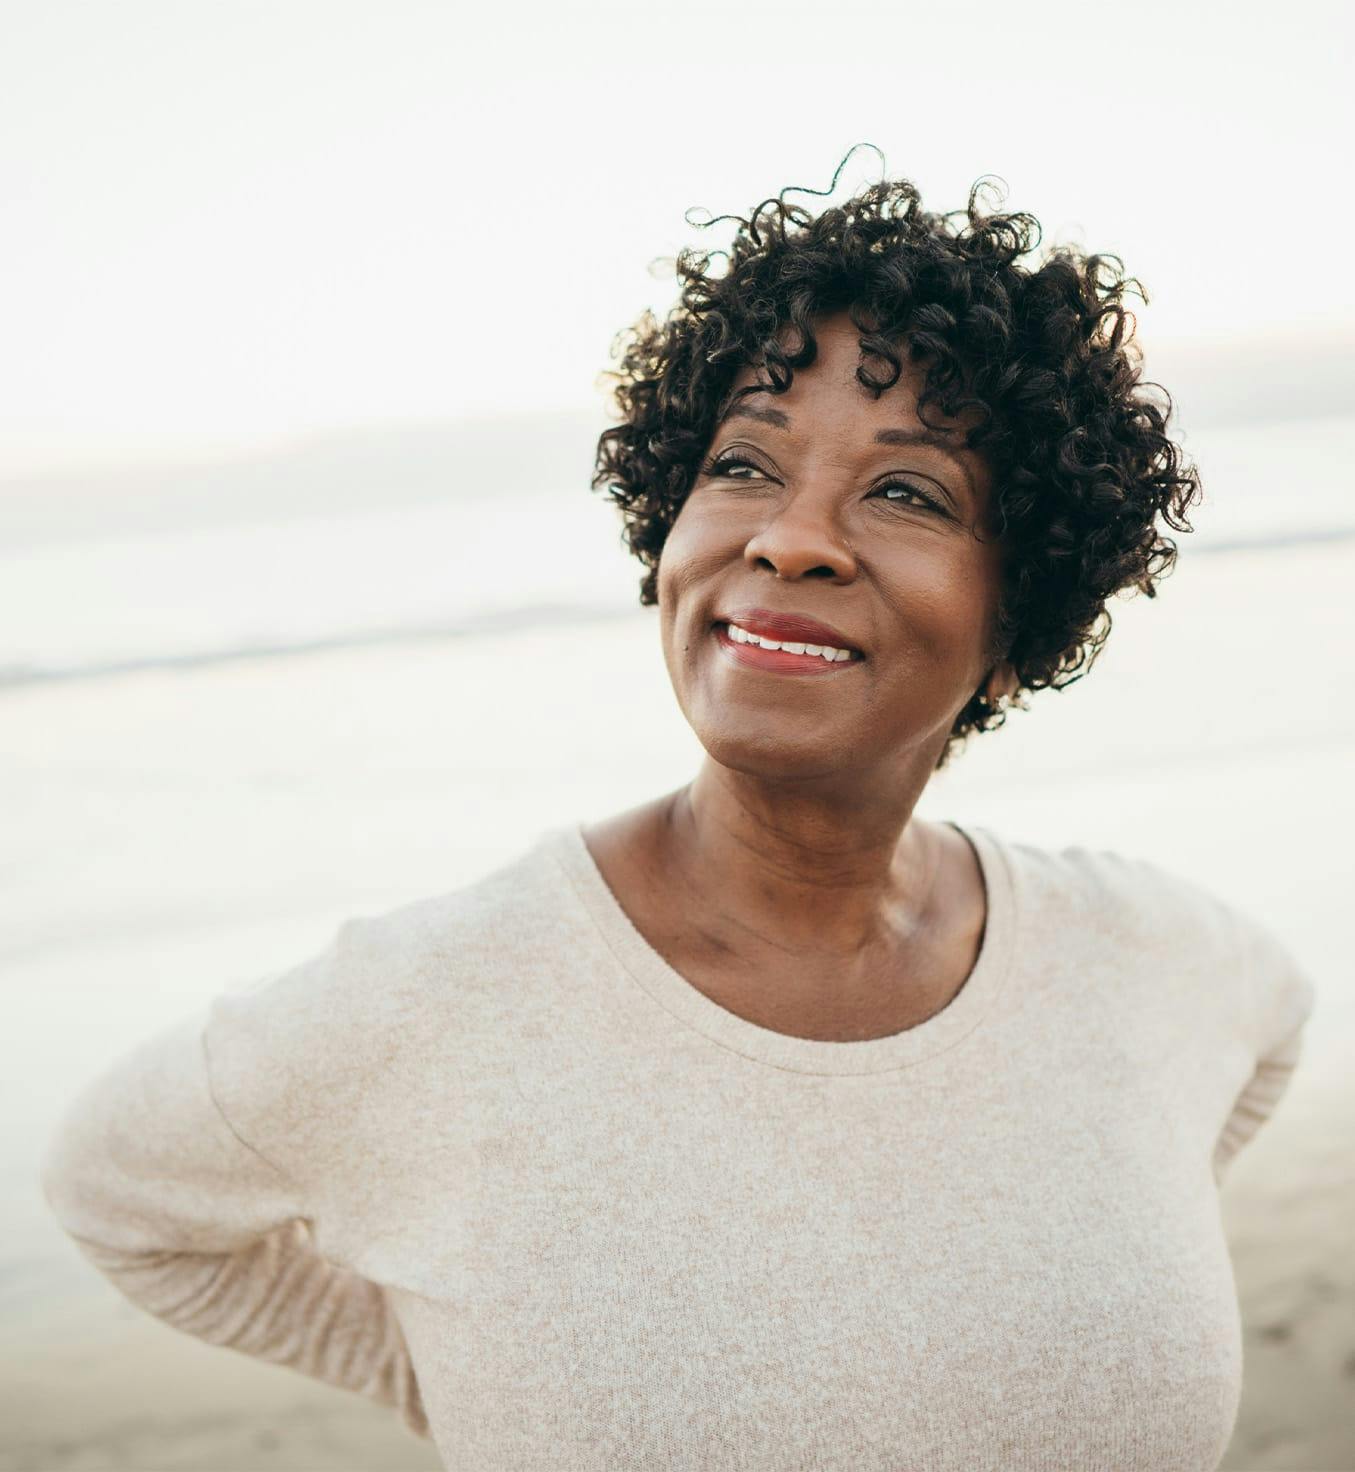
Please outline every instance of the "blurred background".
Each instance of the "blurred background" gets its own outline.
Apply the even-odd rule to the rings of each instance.
[[[7,1229],[0,1250],[0,1469],[435,1469],[434,1451],[359,1399],[177,1333],[118,1298],[54,1225],[35,1182],[39,1152],[66,1098],[115,1055],[226,987],[313,954],[342,919],[461,885],[521,852],[547,825],[616,812],[688,781],[703,755],[677,707],[614,509],[588,487],[614,337],[645,309],[668,310],[678,249],[726,245],[731,229],[688,222],[749,208],[788,185],[823,191],[852,145],[832,202],[883,175],[912,177],[930,208],[961,208],[976,177],[995,173],[1056,240],[1119,253],[1151,297],[1136,309],[1150,377],[1169,388],[1206,493],[1160,597],[1114,604],[1115,631],[1089,679],[1037,698],[933,781],[920,808],[1037,844],[1083,843],[1153,858],[1262,917],[1307,968],[1319,990],[1304,1060],[1278,1112],[1234,1163],[1221,1191],[1246,1333],[1243,1403],[1225,1469],[1355,1469],[1355,1094],[1347,1066],[1355,1023],[1347,918],[1354,812],[1355,276],[1348,268],[1351,23],[1346,5],[1115,7],[770,3],[473,7],[397,0],[10,1],[0,6],[0,853],[5,1045],[0,1151]]]

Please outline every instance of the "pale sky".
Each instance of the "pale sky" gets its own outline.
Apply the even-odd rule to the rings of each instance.
[[[647,305],[662,313],[676,294],[672,273],[649,265],[684,245],[727,240],[684,224],[686,208],[738,213],[793,182],[822,190],[853,143],[878,144],[889,175],[913,177],[931,208],[958,208],[979,174],[1000,173],[1011,205],[1039,215],[1048,235],[1120,253],[1154,299],[1141,318],[1147,343],[1355,326],[1355,276],[1347,264],[1355,217],[1344,154],[1350,134],[1351,7],[1307,2],[1268,7],[942,4],[646,3],[463,6],[395,0],[9,0],[0,6],[0,474],[236,449],[320,429],[459,418],[509,407],[599,405],[610,340]],[[879,156],[862,148],[847,167],[835,199],[881,173]]]

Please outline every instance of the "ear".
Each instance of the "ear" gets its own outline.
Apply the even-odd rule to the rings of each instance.
[[[1020,687],[1019,678],[1013,664],[1004,660],[994,666],[982,688],[983,694],[990,703],[994,702],[1004,695],[1013,698]]]

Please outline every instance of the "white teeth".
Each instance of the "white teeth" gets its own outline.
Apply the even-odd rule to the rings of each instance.
[[[757,635],[731,622],[726,627],[731,640],[742,643],[753,643],[770,650],[782,649],[797,654],[805,653],[821,657],[828,662],[841,662],[851,659],[850,650],[798,642],[782,642]]]

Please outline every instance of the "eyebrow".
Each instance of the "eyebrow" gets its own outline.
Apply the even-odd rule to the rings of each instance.
[[[918,444],[929,445],[946,451],[964,477],[971,494],[976,494],[976,489],[970,470],[953,454],[954,442],[940,433],[929,429],[913,430],[900,427],[880,429],[874,436],[874,443],[909,446]],[[783,411],[772,408],[758,408],[741,401],[736,401],[719,422],[742,417],[760,421],[788,430],[790,426],[789,416]]]

